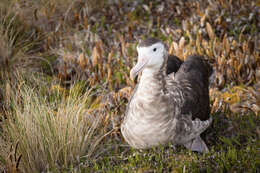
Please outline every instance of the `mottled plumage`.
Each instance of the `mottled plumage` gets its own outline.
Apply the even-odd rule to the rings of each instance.
[[[174,144],[182,144],[192,150],[203,152],[207,152],[208,150],[200,135],[211,123],[211,119],[209,119],[209,110],[208,80],[210,73],[210,66],[205,62],[201,56],[189,56],[185,62],[180,61],[177,57],[169,56],[164,44],[159,40],[152,38],[144,41],[139,44],[137,48],[139,57],[136,66],[131,71],[130,75],[133,77],[142,71],[142,75],[139,83],[136,87],[134,92],[128,104],[124,120],[121,126],[122,133],[126,141],[135,148],[149,148],[160,144],[164,145],[170,142]],[[176,73],[174,75],[170,74],[172,72]]]

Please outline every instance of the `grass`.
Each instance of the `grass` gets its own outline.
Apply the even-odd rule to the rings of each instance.
[[[260,132],[259,65],[259,32],[256,28],[260,25],[257,16],[260,2],[246,0],[236,1],[192,2],[174,1],[156,2],[132,0],[128,2],[119,1],[115,3],[108,1],[87,1],[47,0],[36,2],[30,0],[22,1],[0,1],[0,171],[7,172],[260,172],[260,166]],[[169,48],[169,52],[185,60],[187,56],[195,53],[204,55],[216,71],[216,78],[210,92],[213,123],[202,136],[211,150],[207,155],[191,152],[179,145],[175,149],[168,145],[140,151],[131,148],[124,142],[119,129],[125,108],[135,84],[129,77],[129,72],[135,61],[137,54],[135,49],[138,39],[153,36],[163,39]]]
[[[70,164],[78,162],[81,157],[87,158],[94,152],[95,147],[98,143],[98,139],[102,137],[102,133],[99,134],[97,127],[100,126],[100,118],[89,114],[88,110],[89,110],[88,100],[90,91],[86,90],[83,95],[80,88],[75,86],[68,90],[66,93],[54,87],[54,89],[47,90],[46,86],[42,87],[39,83],[33,86],[28,84],[22,76],[17,84],[19,87],[19,95],[13,95],[12,90],[11,93],[10,107],[12,111],[7,112],[8,119],[3,120],[2,131],[3,136],[2,140],[8,142],[18,142],[17,152],[22,155],[21,165],[25,172],[34,172],[48,170],[57,170]],[[3,147],[1,153],[3,154],[8,153],[7,148]],[[38,75],[34,78],[40,78]],[[35,82],[40,79],[36,79]]]

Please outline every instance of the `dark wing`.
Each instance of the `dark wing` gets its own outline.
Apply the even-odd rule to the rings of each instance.
[[[176,56],[172,55],[169,55],[168,57],[167,68],[166,73],[167,75],[173,72],[174,72],[176,73],[180,67],[183,62]]]
[[[212,72],[212,68],[210,66],[204,59],[202,56],[198,56],[195,55],[188,57],[186,61],[182,64],[178,71],[175,75],[175,81],[177,81],[182,88],[184,100],[184,104],[182,108],[181,109],[181,113],[183,114],[187,114],[192,113],[192,117],[193,119],[198,118],[201,120],[207,120],[209,117],[210,110],[209,95],[209,77]],[[188,82],[188,86],[187,88],[187,84]]]

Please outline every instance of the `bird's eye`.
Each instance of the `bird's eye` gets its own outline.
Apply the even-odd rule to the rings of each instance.
[[[154,48],[153,51],[155,52],[157,49],[158,48]]]

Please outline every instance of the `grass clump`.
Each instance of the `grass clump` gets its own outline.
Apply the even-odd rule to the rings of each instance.
[[[1,69],[6,69],[10,70],[18,67],[23,67],[30,64],[31,65],[31,61],[32,54],[39,50],[38,44],[40,39],[36,32],[28,29],[32,29],[34,28],[29,28],[24,25],[18,15],[6,9],[0,7],[0,65]]]
[[[35,85],[33,86],[29,84],[23,79],[18,84],[19,88],[16,96],[12,96],[10,108],[7,112],[8,119],[3,120],[3,128],[1,131],[1,155],[3,156],[7,154],[10,147],[2,147],[14,143],[19,143],[17,150],[22,156],[20,167],[23,172],[34,172],[52,170],[56,170],[69,167],[67,165],[79,163],[81,157],[89,158],[94,150],[100,135],[97,129],[98,129],[100,117],[94,117],[88,113],[88,106],[87,102],[89,91],[84,94],[80,93],[79,87],[75,87],[67,91],[66,92],[57,88],[52,89],[45,86]],[[7,165],[8,161],[5,162]]]

